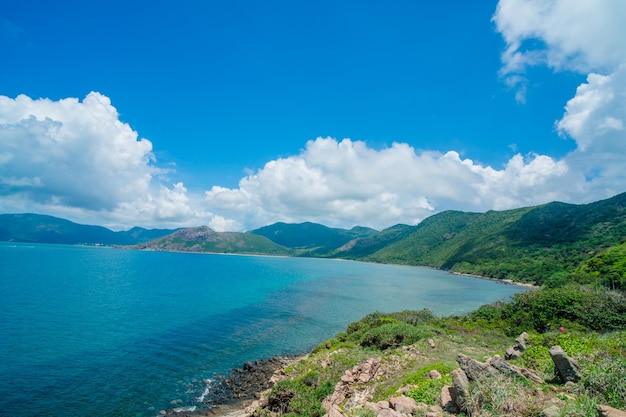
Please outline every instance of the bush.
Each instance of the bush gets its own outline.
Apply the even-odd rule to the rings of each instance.
[[[626,329],[626,299],[623,294],[614,292],[594,291],[584,287],[572,285],[558,288],[544,288],[515,295],[510,303],[504,305],[502,311],[502,317],[508,325],[507,333],[512,336],[531,329],[542,332],[560,327],[564,321],[575,323],[588,329],[604,332]]]
[[[428,404],[434,404],[438,402],[442,387],[452,383],[451,373],[453,368],[440,363],[434,363],[420,369],[416,372],[407,376],[403,382],[412,386],[407,395],[418,402],[422,402]],[[428,373],[432,370],[437,370],[443,376],[439,380],[429,378]]]
[[[387,323],[371,329],[363,335],[360,344],[365,347],[373,347],[382,350],[412,344],[422,339],[432,336],[435,333],[423,327],[418,327],[402,322],[395,323]]]

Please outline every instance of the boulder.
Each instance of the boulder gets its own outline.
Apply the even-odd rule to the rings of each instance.
[[[489,374],[493,375],[497,373],[496,369],[489,365],[482,362],[476,360],[468,356],[463,354],[459,354],[456,359],[457,362],[466,375],[469,380],[474,380],[484,375]]]
[[[465,405],[469,397],[469,383],[466,373],[461,369],[457,369],[452,372],[452,377],[454,388],[455,395],[453,397],[459,410],[465,410]]]
[[[527,347],[527,340],[529,336],[527,332],[522,332],[515,340],[516,344],[508,349],[505,354],[505,360],[514,360],[520,358]]]
[[[431,379],[433,379],[437,380],[442,379],[442,376],[440,372],[436,370],[432,370],[428,373],[428,377]]]
[[[598,414],[599,417],[626,417],[626,411],[624,411],[617,409],[604,405],[599,405],[595,408],[597,408]]]
[[[541,378],[531,371],[525,368],[518,367],[507,362],[498,355],[496,355],[488,361],[492,367],[505,374],[511,376],[529,379],[535,382],[540,383],[544,382]]]
[[[398,397],[393,397],[389,399],[390,407],[394,409],[395,411],[399,413],[408,415],[412,415],[414,411],[418,409],[418,403],[413,399],[409,397],[403,396]]]
[[[558,373],[560,377],[563,382],[578,382],[581,377],[579,371],[579,367],[577,363],[572,359],[568,357],[560,346],[552,346],[549,351]]]
[[[514,360],[518,359],[522,357],[522,352],[519,350],[515,349],[515,347],[511,347],[506,350],[505,355],[505,359],[508,360]]]
[[[526,343],[529,336],[527,332],[522,332],[515,340],[516,343],[515,348],[518,350],[522,352],[526,350],[527,348],[527,343]]]
[[[440,398],[440,405],[446,412],[455,414],[460,411],[456,401],[456,391],[454,387],[447,385],[442,387]]]

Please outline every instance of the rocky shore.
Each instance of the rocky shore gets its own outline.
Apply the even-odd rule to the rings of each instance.
[[[242,368],[233,369],[230,375],[219,381],[214,390],[219,392],[211,399],[211,403],[192,411],[177,408],[168,410],[162,410],[159,415],[170,417],[228,416],[233,417],[248,415],[244,410],[270,389],[279,380],[286,378],[285,368],[305,356],[276,356],[272,358],[243,363]]]

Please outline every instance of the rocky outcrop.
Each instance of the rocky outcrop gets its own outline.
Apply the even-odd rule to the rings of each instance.
[[[514,360],[520,358],[527,347],[527,340],[529,336],[527,332],[522,332],[515,340],[516,344],[508,349],[505,354],[505,360]]]
[[[518,367],[507,362],[498,355],[496,355],[488,361],[489,365],[490,365],[499,371],[505,374],[510,376],[529,379],[537,383],[544,383],[543,379],[531,371],[525,368]]]
[[[454,388],[455,396],[455,402],[459,410],[464,411],[466,408],[466,404],[469,397],[469,381],[467,376],[465,372],[461,369],[457,369],[452,372],[452,379]]]
[[[493,375],[497,373],[497,370],[488,364],[481,362],[470,357],[464,354],[458,354],[456,360],[459,365],[466,375],[469,380],[476,380],[482,377],[487,374]]]
[[[595,408],[597,408],[598,414],[599,417],[626,417],[626,411],[619,410],[605,405],[599,405]]]
[[[560,346],[552,346],[549,351],[551,357],[554,363],[560,377],[563,382],[577,382],[580,380],[581,376],[579,372],[579,366],[576,361],[568,357]]]
[[[290,357],[278,356],[265,360],[258,360],[254,362],[246,362],[241,369],[237,369],[233,370],[230,376],[223,382],[233,399],[254,399],[261,392],[270,388],[277,382],[286,377],[282,369],[295,361],[297,357]]]

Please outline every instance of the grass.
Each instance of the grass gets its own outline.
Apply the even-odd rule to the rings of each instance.
[[[613,301],[594,304],[598,297],[596,293],[581,289],[575,293],[541,289],[536,295],[515,299],[510,303],[495,303],[464,316],[436,317],[426,310],[391,313],[373,313],[349,325],[345,332],[318,345],[308,356],[288,369],[289,379],[275,385],[269,397],[268,408],[259,411],[258,415],[273,415],[317,417],[326,413],[321,404],[324,398],[331,394],[344,372],[373,357],[380,361],[383,376],[366,384],[355,384],[342,406],[347,415],[369,417],[373,415],[370,409],[363,407],[363,400],[380,401],[399,394],[399,390],[419,402],[436,405],[443,386],[451,384],[451,371],[457,367],[455,357],[460,352],[482,361],[496,354],[502,355],[506,349],[514,344],[511,329],[529,331],[528,347],[523,357],[513,363],[538,373],[547,382],[540,384],[498,374],[471,382],[466,415],[536,417],[554,401],[561,416],[596,415],[595,405],[603,404],[626,410],[626,331],[618,325],[625,320],[615,316],[624,311],[622,295],[601,295],[600,299]],[[552,345],[558,345],[579,363],[582,380],[574,386],[564,385],[559,381],[548,351]],[[542,324],[551,323],[539,333],[536,328],[537,321],[529,320],[526,328],[520,328],[520,316],[538,318]],[[588,310],[571,315],[567,303],[573,299]],[[605,323],[611,323],[611,331],[605,332],[596,329],[600,315]],[[430,379],[427,373],[436,369],[443,379]],[[527,309],[518,314],[513,312],[512,305],[523,306]],[[548,300],[550,296],[564,296],[562,300]],[[352,395],[361,398],[361,402],[348,398]],[[565,333],[556,329],[565,323]],[[427,342],[432,339],[434,348]]]

